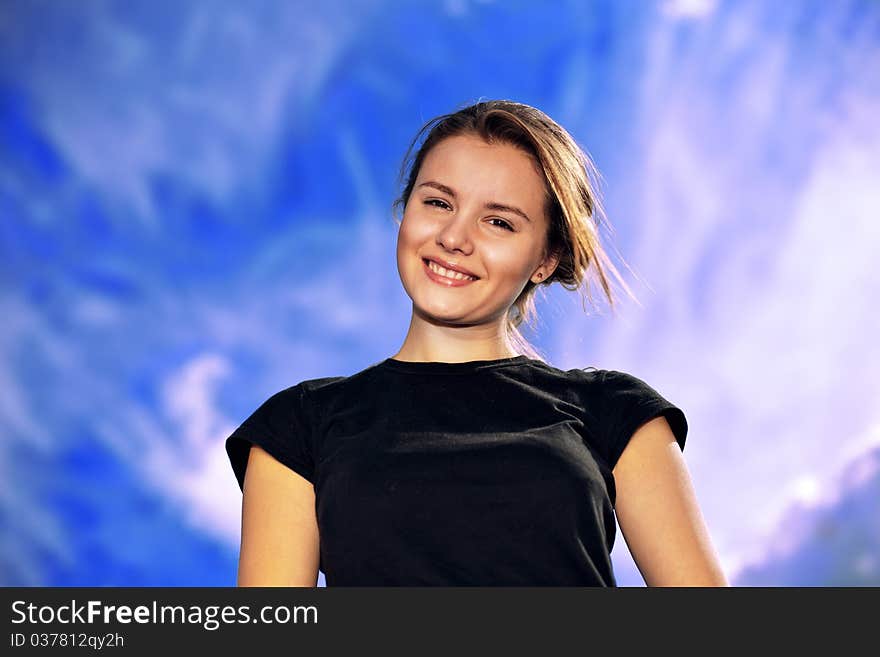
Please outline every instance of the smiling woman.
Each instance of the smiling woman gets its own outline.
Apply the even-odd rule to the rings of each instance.
[[[631,298],[635,298],[597,239],[606,220],[591,179],[599,178],[594,164],[567,131],[540,110],[512,101],[487,101],[430,120],[418,131],[404,157],[400,177],[406,183],[393,208],[405,208],[398,241],[398,265],[405,288],[412,299],[418,279],[404,274],[418,248],[414,241],[435,239],[435,245],[424,244],[424,256],[461,268],[471,262],[497,270],[490,281],[495,322],[491,325],[444,335],[454,338],[432,353],[425,350],[419,336],[427,327],[421,323],[427,318],[414,297],[413,324],[397,357],[425,360],[439,359],[462,360],[477,354],[523,353],[544,360],[538,350],[524,338],[518,327],[536,316],[534,299],[538,288],[556,282],[570,290],[581,289],[591,304],[590,277],[597,278],[614,312],[610,274]],[[418,140],[428,133],[414,157],[410,157]],[[481,225],[483,230],[466,230]]]
[[[641,379],[615,370],[557,369],[538,356],[516,328],[534,311],[534,291],[555,281],[574,291],[594,272],[614,307],[606,270],[619,276],[598,242],[601,212],[590,181],[592,165],[571,136],[539,109],[509,101],[488,101],[433,119],[421,129],[405,155],[401,181],[416,140],[430,128],[410,167],[396,208],[404,207],[397,238],[397,263],[402,285],[413,302],[409,330],[398,353],[352,375],[303,380],[271,396],[225,442],[243,496],[239,585],[315,585],[319,569],[330,586],[616,586],[611,560],[617,521],[648,585],[726,585],[705,527],[682,456],[688,429],[684,412]]]

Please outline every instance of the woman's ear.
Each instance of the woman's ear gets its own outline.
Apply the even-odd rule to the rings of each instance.
[[[532,278],[532,282],[539,283],[548,280],[552,275],[557,267],[561,258],[561,252],[554,252],[547,256],[536,271]]]

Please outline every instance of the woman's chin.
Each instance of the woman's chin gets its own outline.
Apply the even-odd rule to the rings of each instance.
[[[414,304],[415,311],[422,317],[427,320],[434,320],[442,322],[456,322],[466,319],[467,315],[464,308],[460,307],[455,307],[445,304],[429,303],[425,304]]]

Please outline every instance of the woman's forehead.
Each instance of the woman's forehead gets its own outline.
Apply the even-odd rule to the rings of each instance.
[[[480,192],[487,191],[519,196],[545,196],[544,180],[533,158],[519,147],[505,142],[488,143],[478,136],[461,135],[447,138],[435,145],[423,159],[416,185],[432,180],[453,188],[460,187],[462,192]]]

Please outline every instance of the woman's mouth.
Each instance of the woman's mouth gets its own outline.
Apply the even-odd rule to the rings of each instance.
[[[427,276],[433,281],[441,285],[448,287],[460,287],[474,282],[479,279],[473,277],[467,276],[457,272],[445,269],[432,261],[423,258],[423,268]]]

